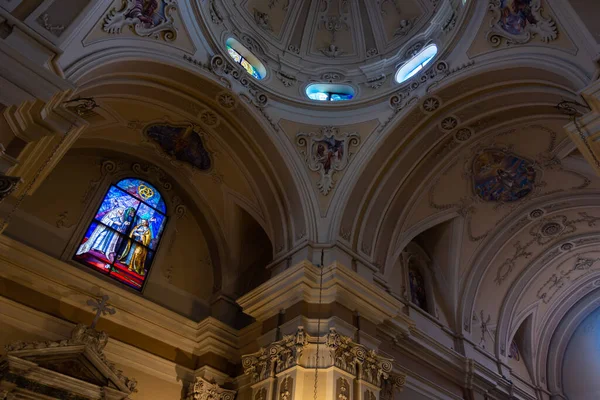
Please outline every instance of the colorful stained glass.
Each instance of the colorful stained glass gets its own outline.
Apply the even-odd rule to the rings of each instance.
[[[233,48],[228,46],[227,49],[230,56],[235,62],[239,64],[251,75],[257,79],[262,79],[262,78],[254,66],[249,62],[239,53]]]
[[[236,51],[233,48],[229,47],[228,48],[228,52],[232,59],[237,63],[241,63],[242,59],[242,56]]]
[[[110,187],[73,258],[136,289],[141,290],[152,261],[166,222],[165,212],[166,208],[160,193],[151,185],[144,181],[132,178],[125,179]]]
[[[152,207],[158,209],[160,212],[165,213],[166,209],[164,202],[160,194],[156,188],[148,183],[138,179],[131,178],[120,181],[117,186],[129,194],[143,201]]]

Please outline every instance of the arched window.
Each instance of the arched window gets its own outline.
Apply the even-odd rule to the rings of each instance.
[[[409,274],[409,279],[411,299],[412,303],[428,313],[427,294],[425,284],[425,280],[423,276],[417,267],[411,265],[408,272]]]
[[[242,45],[234,38],[229,38],[226,42],[227,51],[229,55],[235,62],[243,67],[247,73],[260,80],[266,76],[266,69],[260,60],[245,47]]]
[[[436,44],[432,44],[426,47],[407,62],[403,66],[399,68],[396,74],[395,78],[398,83],[402,83],[406,81],[414,76],[424,68],[427,64],[431,62],[436,55],[438,50]]]
[[[116,185],[111,185],[75,253],[74,259],[138,290],[142,289],[156,250],[166,223],[166,209],[165,204],[158,190],[150,184],[139,179],[130,178],[119,181]]]
[[[350,100],[354,97],[355,93],[354,89],[351,86],[342,84],[317,83],[307,86],[306,90],[306,94],[309,99],[319,101],[341,101]]]

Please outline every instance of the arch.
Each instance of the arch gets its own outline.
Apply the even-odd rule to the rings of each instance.
[[[350,241],[355,251],[379,265],[393,264],[393,253],[387,245],[396,242],[394,231],[404,231],[411,228],[404,225],[415,201],[443,166],[460,146],[448,143],[453,139],[449,133],[440,140],[440,124],[444,117],[456,114],[464,114],[477,103],[478,115],[470,113],[468,120],[457,120],[458,128],[472,124],[482,119],[493,119],[494,114],[510,115],[513,123],[530,119],[537,115],[568,120],[552,108],[563,98],[575,99],[577,87],[583,84],[578,73],[571,82],[565,76],[572,76],[570,66],[561,65],[562,77],[553,67],[545,68],[521,60],[518,65],[502,70],[485,61],[468,72],[462,71],[453,77],[431,86],[428,93],[417,93],[422,100],[434,94],[442,106],[434,112],[426,112],[414,102],[400,111],[403,127],[410,127],[410,132],[397,132],[400,127],[389,127],[378,145],[370,151],[378,153],[378,157],[373,157],[362,169],[353,183],[354,190],[334,217],[336,228],[355,232]],[[493,128],[487,126],[485,131],[477,134],[478,140]],[[451,149],[444,154],[438,154],[445,147]],[[517,92],[527,93],[527,96],[518,97]],[[462,87],[460,91],[453,90],[458,86]],[[537,96],[534,102],[529,100]]]
[[[127,51],[120,50],[105,50],[77,62],[67,70],[66,75],[72,77],[81,85],[78,94],[100,98],[108,96],[118,96],[140,100],[150,98],[189,117],[190,103],[196,103],[200,106],[207,107],[220,117],[220,138],[228,138],[223,143],[243,168],[241,168],[253,184],[260,202],[264,220],[268,226],[266,230],[275,241],[273,249],[276,254],[284,254],[306,237],[312,237],[316,234],[309,229],[306,204],[310,204],[304,191],[299,191],[294,177],[298,172],[290,167],[278,148],[282,139],[266,125],[241,101],[235,101],[234,109],[226,109],[220,106],[218,99],[224,93],[222,87],[213,81],[216,77],[207,78],[207,72],[199,69],[191,70],[193,66],[167,56],[135,50]],[[144,63],[144,74],[140,73],[137,65],[142,59]],[[166,61],[177,66],[166,66]]]
[[[139,291],[142,291],[167,222],[167,208],[160,192],[151,184],[139,178],[125,178],[113,183],[106,192],[75,253],[73,259]]]

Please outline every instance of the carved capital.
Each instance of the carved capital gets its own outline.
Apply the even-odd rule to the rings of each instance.
[[[196,377],[195,381],[190,384],[186,400],[234,400],[236,393],[236,391],[221,388],[218,384],[209,382],[209,381],[201,377]]]
[[[308,336],[305,331],[304,327],[300,326],[294,335],[285,336],[282,340],[273,343],[265,348],[261,348],[258,352],[241,357],[245,374],[251,375],[254,382],[258,382],[273,376],[277,373],[300,364],[304,348],[308,345]]]

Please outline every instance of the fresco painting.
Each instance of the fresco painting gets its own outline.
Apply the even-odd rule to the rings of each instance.
[[[165,153],[179,161],[187,163],[202,171],[210,170],[212,163],[210,156],[199,133],[195,130],[194,126],[178,126],[166,124],[155,124],[145,128],[145,135],[160,146]]]
[[[476,156],[472,169],[475,193],[484,201],[497,202],[511,202],[519,200],[531,193],[534,188],[536,173],[532,163],[511,153],[500,150],[491,149],[483,152]]]

